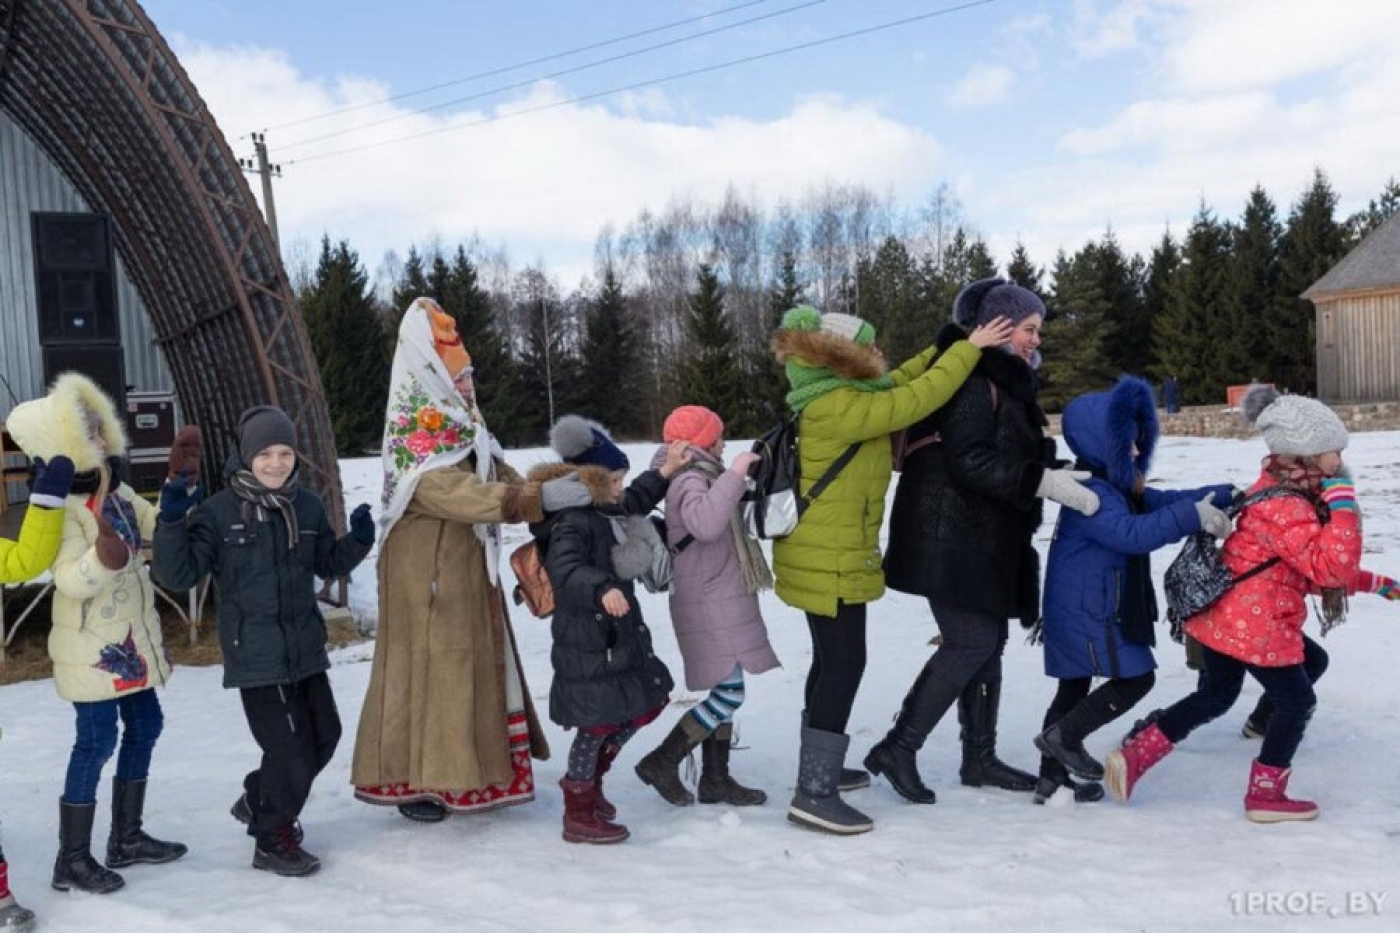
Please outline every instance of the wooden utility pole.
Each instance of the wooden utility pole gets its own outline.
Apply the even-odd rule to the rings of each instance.
[[[272,184],[273,176],[280,177],[281,171],[280,164],[269,164],[265,134],[257,132],[250,134],[255,150],[255,159],[239,159],[240,164],[244,171],[261,176],[261,181],[265,219],[270,231],[274,246],[280,254],[280,244]]]

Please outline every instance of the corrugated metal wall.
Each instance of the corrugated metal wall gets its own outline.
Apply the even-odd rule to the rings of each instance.
[[[38,339],[31,216],[36,211],[84,212],[90,209],[55,165],[5,113],[0,111],[0,373],[20,400],[39,396],[44,390],[43,357]],[[144,305],[117,257],[116,286],[127,383],[142,391],[173,391],[173,381],[158,350],[152,342],[153,334]],[[0,421],[14,405],[10,394],[0,384]]]
[[[1317,355],[1319,396],[1327,401],[1388,401],[1400,399],[1400,355],[1395,351],[1400,342],[1400,292],[1347,295],[1335,300],[1317,302]]]

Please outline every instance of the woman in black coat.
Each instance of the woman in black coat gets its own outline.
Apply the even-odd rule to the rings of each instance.
[[[976,281],[958,293],[951,323],[937,337],[939,348],[949,346],[977,325],[1002,315],[1017,324],[1011,342],[1003,349],[984,349],[981,361],[952,400],[909,431],[908,448],[893,506],[885,567],[887,587],[927,597],[943,641],[915,679],[892,729],[869,753],[864,764],[874,774],[884,774],[899,793],[915,803],[933,803],[936,795],[919,779],[915,756],[941,717],[957,702],[962,732],[962,784],[1030,792],[1037,779],[1001,762],[994,753],[1002,672],[1001,659],[1013,616],[1029,626],[1039,615],[1039,559],[1031,540],[1042,519],[1041,499],[1047,497],[1088,513],[1097,507],[1097,498],[1076,480],[1088,477],[1056,468],[1054,440],[1044,436],[1046,419],[1038,404],[1036,373],[1044,305],[1032,291],[998,278]]]

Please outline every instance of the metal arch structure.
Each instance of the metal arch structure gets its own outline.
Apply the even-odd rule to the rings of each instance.
[[[237,159],[173,52],[135,0],[0,0],[0,107],[29,134],[67,177],[92,209],[112,217],[116,248],[145,306],[187,420],[204,427],[206,456],[212,456],[211,480],[233,449],[238,415],[253,404],[277,404],[297,422],[299,451],[308,483],[324,497],[334,525],[344,531],[343,503],[329,414],[310,343],[282,262]]]

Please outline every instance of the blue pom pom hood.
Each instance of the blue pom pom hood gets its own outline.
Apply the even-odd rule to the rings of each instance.
[[[1138,475],[1147,476],[1160,432],[1154,396],[1150,385],[1137,377],[1122,375],[1111,390],[1079,396],[1067,404],[1062,417],[1062,434],[1080,464],[1126,494],[1134,492]],[[1135,443],[1138,456],[1132,456]]]

